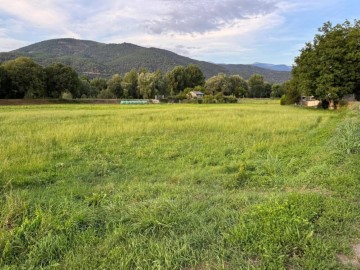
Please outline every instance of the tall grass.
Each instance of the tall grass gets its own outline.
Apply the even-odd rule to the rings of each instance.
[[[359,192],[360,178],[356,129],[357,114],[309,110],[292,107],[285,107],[269,102],[269,104],[201,105],[160,105],[146,106],[86,105],[67,105],[0,107],[0,196],[0,268],[11,269],[229,269],[349,269],[337,260],[338,252],[350,255],[351,245],[359,236]]]

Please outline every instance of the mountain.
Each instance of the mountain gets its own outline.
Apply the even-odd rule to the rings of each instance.
[[[251,65],[254,66],[258,67],[272,70],[277,71],[284,71],[291,72],[292,68],[291,66],[283,65],[277,65],[265,63],[263,63],[256,62]]]
[[[133,68],[137,69],[144,67],[152,72],[158,69],[164,72],[168,71],[179,65],[186,66],[190,64],[194,64],[199,66],[207,78],[221,73],[232,74],[236,73],[247,79],[254,73],[258,73],[264,76],[265,80],[274,83],[280,83],[289,79],[289,73],[284,73],[274,74],[274,71],[251,66],[252,65],[237,65],[243,67],[240,69],[236,69],[227,65],[219,65],[203,61],[200,61],[179,55],[167,50],[155,48],[147,48],[128,43],[116,44],[108,44],[85,40],[81,40],[65,38],[66,39],[56,39],[39,42],[10,52],[0,53],[0,62],[14,59],[21,56],[29,57],[43,66],[47,66],[57,62],[72,66],[80,75],[87,75],[91,77],[109,77],[115,73],[124,74]]]

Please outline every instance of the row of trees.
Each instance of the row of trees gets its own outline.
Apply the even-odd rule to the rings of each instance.
[[[156,96],[162,96],[178,98],[186,98],[187,93],[193,90],[204,92],[205,94],[214,96],[220,93],[225,96],[246,97],[257,97],[261,98],[270,97],[280,97],[284,91],[282,86],[268,84],[261,75],[255,74],[247,81],[238,75],[231,75],[219,74],[206,80],[200,68],[194,65],[190,65],[186,67],[178,66],[172,70],[164,74],[159,71],[151,72],[145,69],[136,70],[134,69],[128,72],[123,76],[116,74],[109,79],[99,78],[90,79],[86,77],[79,77],[75,71],[69,66],[57,63],[44,68],[36,63],[30,58],[21,57],[4,63],[0,66],[0,98],[59,98],[63,97],[82,98],[132,98],[137,99],[141,98],[148,99]]]
[[[328,101],[332,100],[336,103],[347,94],[355,94],[356,98],[360,101],[360,21],[355,20],[353,24],[348,21],[334,26],[329,22],[325,23],[314,38],[313,42],[306,43],[305,47],[300,51],[300,55],[295,60],[296,64],[292,71],[292,79],[287,85],[287,92],[285,98],[286,103],[292,104],[298,101],[302,95],[314,96],[328,104]]]

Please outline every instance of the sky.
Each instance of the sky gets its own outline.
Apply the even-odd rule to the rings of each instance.
[[[169,50],[194,59],[217,63],[238,64],[248,64],[257,62],[292,65],[301,48],[314,37],[324,22],[342,23],[347,19],[351,21],[360,18],[360,4],[358,0],[169,0],[15,0],[0,0],[0,52],[9,51],[44,40],[59,38],[73,38],[91,40],[107,43],[131,43],[146,47],[155,47]]]

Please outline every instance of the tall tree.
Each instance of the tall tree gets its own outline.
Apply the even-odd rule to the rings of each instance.
[[[121,98],[123,95],[122,80],[121,76],[119,74],[115,74],[109,81],[108,79],[107,87],[111,93],[113,93],[117,98]]]
[[[142,72],[138,75],[138,86],[140,95],[145,99],[148,99],[154,97],[155,93],[155,83],[156,79],[155,74],[156,73]]]
[[[292,71],[293,81],[298,90],[304,95],[313,95],[322,100],[332,99],[336,101],[349,93],[356,93],[360,86],[360,21],[356,21],[352,25],[348,20],[342,24],[338,24],[334,26],[329,22],[325,23],[319,30],[319,34],[315,36],[314,41],[305,45],[300,54],[295,60],[296,65]]]
[[[42,67],[29,58],[23,57],[18,58],[4,63],[3,66],[7,73],[10,80],[10,89],[11,89],[8,93],[8,98],[40,98],[46,96],[45,85],[45,73]]]
[[[275,98],[279,98],[283,95],[285,94],[284,85],[282,84],[273,84],[271,88],[271,92],[270,97]]]
[[[228,78],[225,74],[221,73],[217,75],[212,77],[207,80],[206,79],[205,88],[207,93],[212,95],[216,95],[218,93],[229,94],[231,91],[231,84]]]
[[[173,96],[178,94],[186,88],[187,82],[187,77],[185,69],[183,66],[176,66],[170,71],[166,73],[166,79],[169,90],[169,95]]]
[[[247,96],[248,92],[248,85],[246,81],[239,75],[230,75],[229,77],[229,81],[231,85],[231,94],[237,97],[242,97]]]
[[[107,88],[107,83],[106,79],[102,78],[95,78],[90,81],[91,91],[90,96],[93,97],[97,97],[101,91],[106,90]]]
[[[69,66],[64,65],[60,63],[55,63],[46,68],[45,67],[46,79],[46,97],[59,98],[63,92],[70,92],[73,97],[80,97],[80,81],[77,74],[75,70]]]
[[[205,77],[203,74],[203,73],[200,68],[196,65],[190,64],[185,68],[186,78],[186,87],[193,88],[197,86],[204,86],[205,81]]]
[[[10,85],[10,81],[7,73],[5,69],[1,64],[0,67],[0,98],[8,98],[11,90]]]
[[[249,78],[248,82],[249,88],[249,97],[256,98],[261,98],[266,97],[265,88],[265,84],[263,76],[259,74],[254,74]]]
[[[126,73],[122,81],[122,85],[121,83],[124,93],[124,97],[127,98],[131,97],[132,98],[139,98],[138,85],[138,71],[137,73],[136,69],[132,69],[132,70]]]

